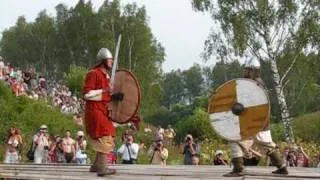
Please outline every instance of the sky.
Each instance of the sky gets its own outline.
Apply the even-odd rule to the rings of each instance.
[[[162,66],[165,73],[176,69],[187,69],[195,63],[202,65],[205,65],[200,57],[201,52],[203,52],[204,42],[208,35],[212,24],[209,14],[205,14],[193,11],[191,3],[191,0],[121,0],[122,5],[129,3],[135,2],[140,6],[145,5],[149,19],[149,24],[156,39],[164,46],[166,54],[166,59]],[[18,17],[24,15],[28,22],[32,22],[41,10],[46,9],[49,15],[55,16],[55,6],[60,3],[63,3],[70,7],[75,5],[79,0],[0,0],[0,32],[2,32],[15,24]],[[105,0],[91,0],[96,11]]]

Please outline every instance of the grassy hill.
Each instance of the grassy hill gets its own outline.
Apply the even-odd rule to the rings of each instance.
[[[72,117],[63,114],[59,112],[59,109],[48,105],[46,102],[36,101],[32,100],[27,97],[15,97],[7,86],[0,82],[0,143],[2,147],[8,131],[11,126],[15,126],[21,130],[22,137],[24,142],[23,155],[23,159],[25,159],[25,155],[28,150],[32,138],[35,133],[42,124],[46,124],[48,127],[49,133],[53,135],[58,135],[62,136],[65,130],[71,130],[75,134],[79,128],[72,122]],[[4,148],[0,147],[0,162],[3,158],[4,152]]]

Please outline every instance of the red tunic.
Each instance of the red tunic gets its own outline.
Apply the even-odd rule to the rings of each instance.
[[[85,83],[83,89],[83,94],[87,93],[91,90],[96,90],[101,89],[108,90],[102,94],[102,101],[93,101],[87,100],[85,108],[85,121],[86,131],[92,139],[96,139],[105,136],[115,136],[115,129],[113,125],[111,120],[109,120],[108,111],[108,104],[111,99],[110,88],[110,78],[98,67],[91,70],[87,75],[85,79]]]

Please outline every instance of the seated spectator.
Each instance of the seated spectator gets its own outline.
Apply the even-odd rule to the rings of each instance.
[[[184,161],[184,165],[190,165],[194,164],[192,162],[192,157],[200,154],[198,154],[197,145],[193,142],[193,138],[192,135],[188,134],[187,136],[186,134],[185,141],[183,147]]]
[[[22,138],[19,131],[16,127],[11,127],[9,131],[8,130],[8,135],[6,140],[5,143],[6,147],[5,154],[5,158],[4,163],[19,163],[20,157],[19,153],[21,152],[22,146]]]
[[[70,130],[66,130],[65,135],[64,139],[63,137],[62,145],[65,157],[67,163],[71,163],[74,159],[75,161],[75,141],[71,138],[71,134]]]
[[[200,158],[197,154],[196,156],[193,156],[192,159],[192,165],[194,165],[198,166],[200,163]]]
[[[215,156],[213,162],[214,165],[228,165],[228,161],[226,159],[225,160],[223,156],[223,152],[222,150],[218,150],[215,152]]]
[[[162,139],[158,139],[152,144],[148,151],[148,155],[151,159],[150,158],[151,164],[153,164],[166,165],[166,161],[168,157],[168,150],[164,147]]]
[[[124,142],[118,150],[117,152],[121,155],[122,155],[122,163],[125,164],[136,164],[138,155],[139,147],[139,145],[133,142],[133,136],[130,134],[128,134]]]
[[[86,140],[84,138],[84,132],[82,131],[78,131],[77,134],[76,144],[75,146],[76,156],[76,160],[77,164],[86,164],[87,162],[86,163],[87,157],[86,150],[87,144]]]
[[[287,166],[291,167],[295,167],[297,166],[296,163],[296,157],[294,149],[290,149],[286,158],[286,160]]]
[[[304,151],[302,147],[299,147],[297,151],[296,164],[297,167],[308,167],[309,165],[309,158],[308,156]]]
[[[49,146],[47,131],[47,127],[46,125],[42,125],[40,128],[39,132],[35,135],[34,135],[33,139],[33,143],[34,143],[33,147],[35,147],[34,156],[34,162],[38,164],[45,163],[47,163],[48,162]]]
[[[247,166],[256,166],[259,164],[260,158],[263,156],[260,153],[254,150],[250,147],[244,154],[244,165]]]

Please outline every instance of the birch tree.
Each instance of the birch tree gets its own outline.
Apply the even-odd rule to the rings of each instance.
[[[243,0],[193,0],[192,4],[195,10],[211,13],[214,24],[214,29],[205,44],[205,54],[207,58],[212,56],[217,48],[214,43],[216,35],[221,35],[224,42],[224,46],[231,48],[234,56],[244,57],[245,55],[257,57],[260,61],[268,61],[271,67],[272,75],[279,106],[280,106],[282,121],[285,127],[285,134],[286,140],[290,143],[294,143],[294,137],[290,123],[291,119],[283,88],[287,82],[287,76],[295,65],[296,61],[302,53],[306,54],[311,53],[318,53],[319,47],[319,12],[320,2],[313,0]],[[290,63],[284,71],[279,72],[277,61],[280,57],[284,56],[288,49],[295,53]]]

